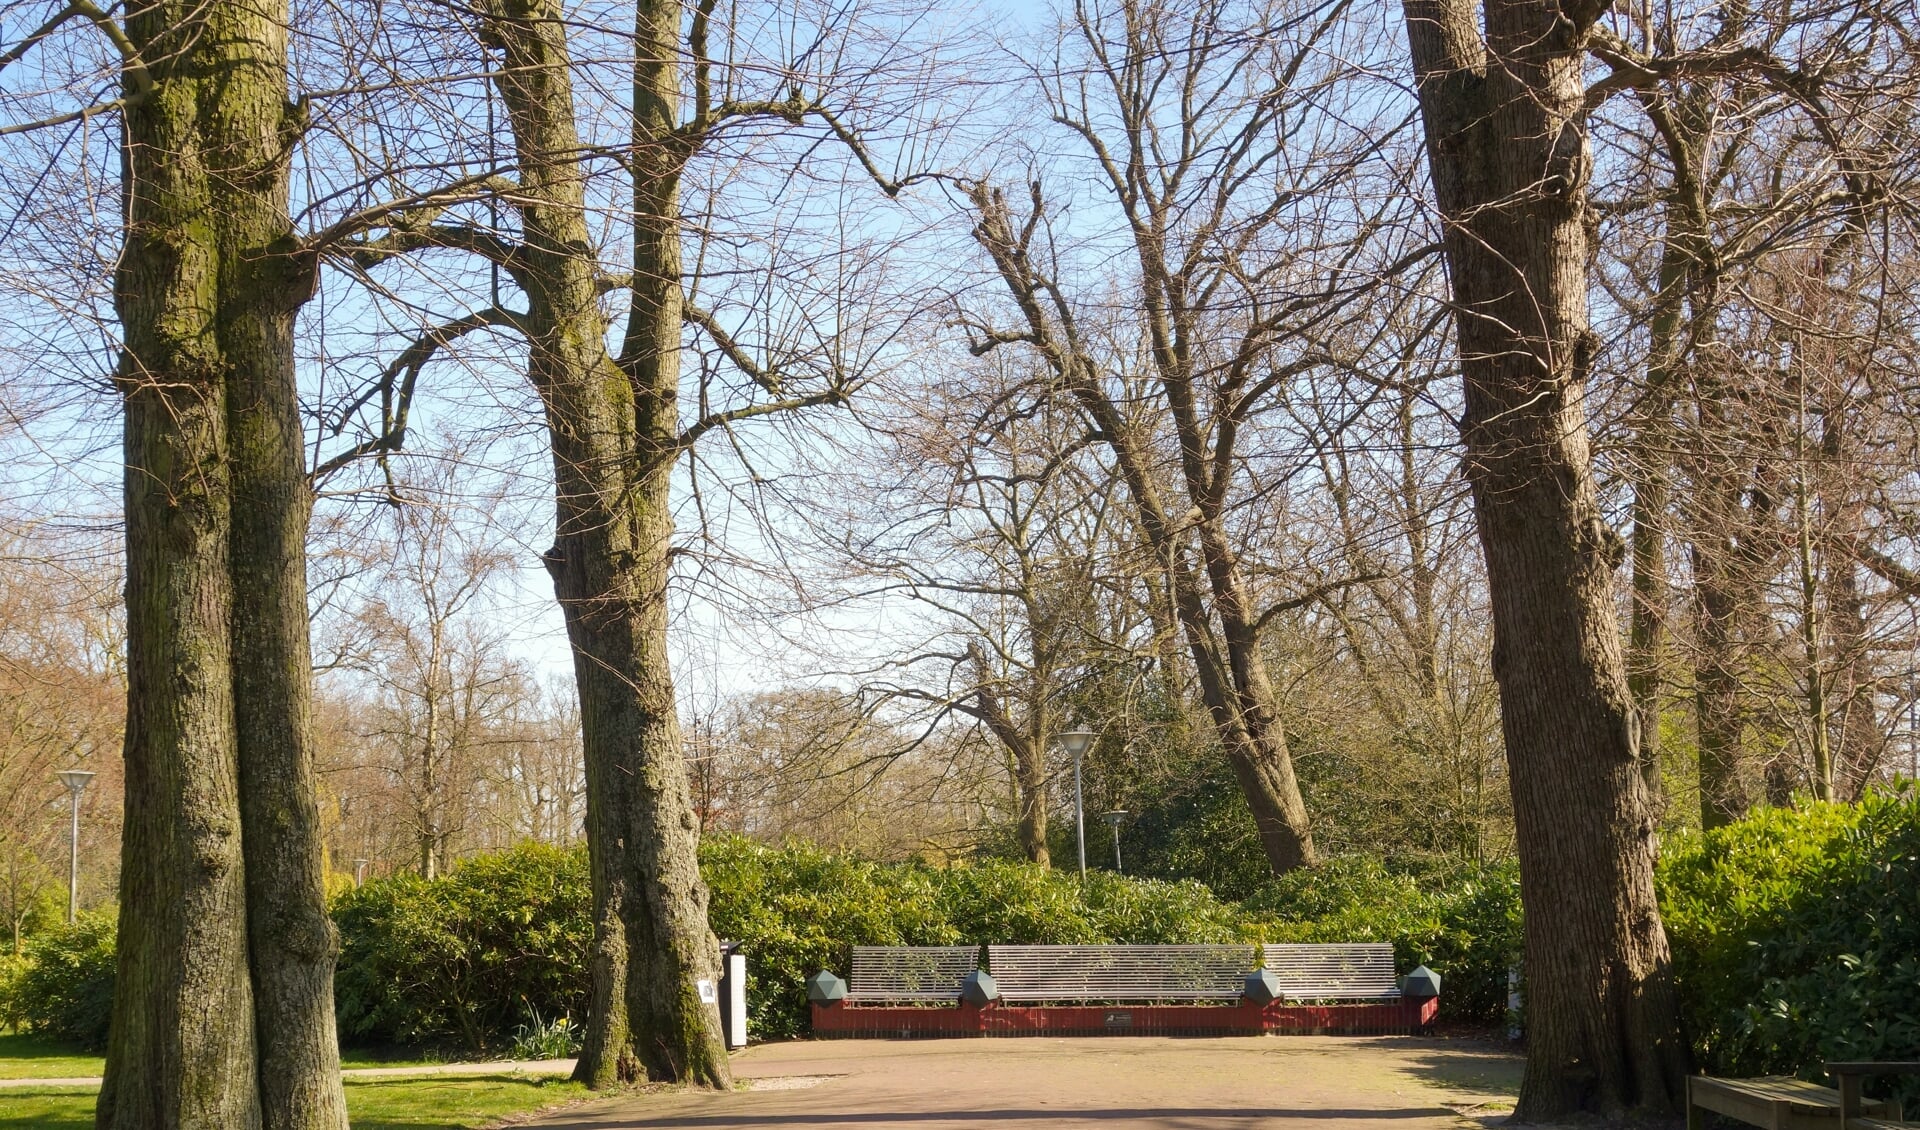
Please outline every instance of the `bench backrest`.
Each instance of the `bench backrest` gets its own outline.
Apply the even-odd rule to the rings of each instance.
[[[848,1000],[949,1001],[958,999],[964,979],[979,968],[979,946],[905,947],[854,946],[847,995]]]
[[[1400,997],[1393,947],[1388,943],[1348,943],[1344,944],[1268,944],[1264,946],[1264,967],[1275,975],[1286,998],[1300,1000],[1382,1000]]]
[[[1167,1000],[1226,1000],[1240,997],[1257,955],[1252,945],[991,945],[987,947],[989,968],[1003,1000],[1128,1002]]]

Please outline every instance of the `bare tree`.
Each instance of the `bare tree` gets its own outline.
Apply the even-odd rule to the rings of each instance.
[[[1067,35],[1073,62],[1037,78],[1047,113],[1084,154],[1109,197],[1137,304],[1109,323],[1093,312],[1108,294],[1075,294],[1064,276],[1072,264],[1039,179],[1020,208],[987,182],[967,187],[977,237],[1014,309],[1012,325],[970,315],[976,353],[1014,345],[1031,349],[1086,415],[1092,432],[1111,454],[1170,609],[1181,628],[1202,697],[1276,872],[1310,864],[1316,859],[1309,823],[1258,636],[1266,615],[1248,584],[1235,522],[1269,485],[1249,471],[1244,448],[1300,372],[1326,362],[1325,345],[1357,297],[1400,266],[1377,261],[1373,232],[1392,226],[1393,213],[1363,220],[1334,203],[1378,150],[1378,140],[1331,129],[1319,100],[1353,74],[1340,58],[1346,5],[1153,8],[1127,2],[1108,9],[1076,6]]]
[[[860,519],[851,533],[837,526],[833,551],[850,563],[867,596],[902,597],[930,614],[929,634],[910,657],[888,656],[882,675],[867,682],[878,693],[926,708],[917,725],[934,730],[954,713],[985,729],[1004,752],[1015,840],[1025,859],[1049,865],[1048,818],[1056,735],[1071,724],[1133,725],[1138,719],[1110,716],[1075,695],[1088,667],[1110,662],[1133,663],[1153,654],[1138,630],[1143,622],[1137,585],[1110,575],[1113,557],[1135,553],[1123,505],[1115,505],[1115,475],[1091,459],[1078,408],[1026,374],[976,362],[957,382],[902,391],[892,409],[867,411],[868,428],[880,438],[880,457],[858,481]]]
[[[445,870],[479,797],[476,793],[495,748],[518,740],[509,731],[513,713],[533,694],[532,680],[506,655],[503,631],[486,623],[486,588],[508,565],[506,557],[462,527],[445,462],[439,475],[423,483],[401,484],[390,512],[392,529],[370,592],[343,631],[353,643],[346,663],[372,691],[361,734],[404,798],[404,817],[413,838],[418,872],[430,880]]]
[[[116,867],[113,850],[119,829],[120,747],[125,690],[119,622],[114,606],[117,572],[85,557],[70,559],[28,532],[9,535],[0,544],[0,906],[14,955],[20,955],[25,933],[65,908],[69,800],[54,773],[75,767],[96,773],[86,795],[82,842],[83,904],[110,902]]]
[[[428,330],[388,368],[382,386],[395,408],[360,453],[391,451],[405,438],[407,403],[422,366],[441,349],[482,328],[505,328],[527,341],[526,374],[544,409],[556,485],[556,541],[545,556],[573,648],[584,744],[596,922],[589,1024],[576,1076],[596,1088],[646,1075],[725,1088],[730,1078],[712,986],[719,980],[720,950],[706,922],[706,891],[696,864],[697,832],[670,668],[668,590],[674,546],[673,481],[682,455],[708,434],[724,435],[755,418],[842,403],[858,381],[853,326],[827,330],[811,353],[755,349],[736,323],[690,301],[682,245],[682,192],[692,162],[737,129],[818,127],[824,136],[846,142],[869,174],[881,174],[828,97],[836,80],[827,51],[773,64],[772,90],[747,92],[767,80],[753,64],[710,49],[712,37],[752,51],[709,5],[642,0],[634,6],[630,99],[620,151],[630,271],[605,272],[589,221],[587,189],[598,150],[584,143],[573,97],[574,67],[564,12],[548,0],[509,0],[475,10],[480,42],[501,59],[488,78],[512,128],[514,177],[493,177],[492,186],[518,226],[517,235],[463,223],[437,209],[400,216],[386,234],[353,250],[363,268],[429,247],[466,251],[492,263],[526,299],[524,313],[493,305]],[[720,372],[702,366],[691,419],[682,419],[682,352],[690,328],[725,362]],[[627,293],[623,344],[611,351],[603,295]],[[837,34],[829,12],[821,34]]]

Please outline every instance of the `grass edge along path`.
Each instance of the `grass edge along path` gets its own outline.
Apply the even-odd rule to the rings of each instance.
[[[505,1073],[482,1076],[381,1076],[346,1080],[346,1093],[352,1130],[425,1130],[430,1127],[462,1130],[499,1124],[503,1120],[559,1108],[589,1097],[587,1089],[562,1077]],[[0,1091],[0,1130],[91,1130],[98,1086],[74,1087],[29,1087]]]

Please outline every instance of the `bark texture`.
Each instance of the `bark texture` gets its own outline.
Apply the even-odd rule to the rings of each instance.
[[[326,912],[307,726],[310,699],[304,545],[309,504],[293,370],[292,319],[310,291],[309,267],[297,251],[287,210],[287,157],[299,125],[286,100],[286,6],[265,0],[214,5],[164,2],[131,10],[124,30],[150,71],[154,91],[126,112],[123,166],[126,237],[114,295],[125,338],[118,375],[125,411],[129,701],[119,963],[110,1046],[96,1120],[101,1128],[246,1127],[346,1130],[331,999],[335,937]]]
[[[1587,323],[1587,153],[1581,71],[1586,36],[1600,6],[1512,0],[1405,0],[1406,21],[1446,248],[1465,387],[1463,431],[1477,522],[1487,562],[1501,700],[1527,919],[1525,950],[1529,1005],[1528,1063],[1515,1116],[1521,1122],[1556,1120],[1576,1112],[1666,1114],[1679,1109],[1687,1061],[1678,1030],[1668,948],[1652,887],[1655,821],[1635,738],[1635,714],[1615,619],[1612,574],[1625,548],[1601,518],[1593,480],[1583,399],[1593,342]]]
[[[667,645],[669,556],[674,530],[669,487],[681,445],[677,407],[682,314],[677,184],[686,151],[676,143],[678,4],[642,3],[635,92],[635,264],[626,348],[618,360],[608,354],[594,246],[586,223],[581,146],[575,124],[563,11],[550,0],[495,0],[483,34],[504,56],[496,84],[515,132],[523,242],[509,264],[529,303],[521,325],[529,342],[529,375],[546,408],[556,479],[556,540],[546,560],[568,629],[580,698],[588,790],[588,829],[596,932],[590,959],[591,1013],[575,1077],[597,1089],[645,1076],[725,1088],[732,1084],[716,1001],[701,1001],[698,984],[719,982],[721,953],[707,922],[708,894],[697,867],[698,832],[682,750]]]

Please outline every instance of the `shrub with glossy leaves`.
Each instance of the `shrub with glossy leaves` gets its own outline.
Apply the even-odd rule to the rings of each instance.
[[[1272,879],[1241,907],[1245,913],[1263,919],[1262,935],[1266,941],[1320,943],[1381,941],[1395,945],[1397,967],[1403,973],[1423,963],[1442,974],[1441,1018],[1445,1021],[1494,1025],[1504,1020],[1506,1010],[1508,968],[1518,961],[1521,947],[1518,871],[1512,864],[1429,869],[1421,875],[1395,871],[1373,856],[1332,857],[1313,869]]]
[[[845,974],[853,945],[935,945],[1004,943],[1209,942],[1248,939],[1237,912],[1197,882],[1165,882],[1094,873],[1083,887],[1076,877],[1022,863],[993,861],[937,867],[916,863],[886,864],[857,860],[803,844],[774,848],[740,838],[715,838],[703,845],[701,865],[714,894],[710,919],[719,935],[744,941],[749,959],[750,1026],[757,1037],[797,1036],[808,1031],[804,977],[824,967]]]
[[[445,878],[429,881],[410,875],[379,879],[343,893],[333,905],[343,944],[336,976],[336,1006],[342,1040],[375,1044],[453,1046],[474,1052],[501,1047],[531,1010],[543,1016],[585,1016],[586,956],[591,939],[590,888],[584,851],[528,844],[504,852],[467,859]]]
[[[952,945],[962,940],[940,908],[937,890],[927,869],[864,861],[803,845],[775,849],[741,838],[723,837],[702,843],[701,868],[711,890],[710,923],[720,937],[744,942],[748,959],[749,1030],[757,1038],[801,1035],[807,1031],[804,978],[821,968],[833,968],[844,974],[850,945]]]
[[[116,920],[111,910],[83,913],[75,924],[46,929],[27,945],[24,961],[11,980],[5,1011],[13,1023],[29,1031],[95,1051],[105,1048],[111,1015],[115,967]]]
[[[1805,803],[1799,809],[1765,809],[1736,824],[1668,843],[1659,878],[1663,914],[1675,956],[1676,975],[1698,1062],[1712,1072],[1739,1075],[1801,1072],[1814,1079],[1823,1060],[1920,1060],[1920,799],[1910,783],[1902,792],[1877,791],[1857,805]],[[1920,1086],[1908,1080],[1905,1098],[1920,1100]]]

